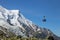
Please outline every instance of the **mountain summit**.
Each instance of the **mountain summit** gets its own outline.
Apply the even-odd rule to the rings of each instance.
[[[58,37],[52,33],[49,29],[39,27],[33,23],[31,23],[33,22],[27,19],[21,14],[19,10],[8,10],[5,8],[1,6],[0,7],[0,31],[1,31],[5,34],[7,34],[4,36],[10,36],[9,32],[10,33],[11,32],[16,35],[18,36],[27,37],[31,37],[44,38],[48,36],[49,36]]]

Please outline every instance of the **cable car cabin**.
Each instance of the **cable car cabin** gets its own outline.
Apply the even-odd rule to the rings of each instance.
[[[45,22],[46,22],[46,17],[44,15],[42,21]]]
[[[41,20],[44,22],[46,22],[46,19]]]

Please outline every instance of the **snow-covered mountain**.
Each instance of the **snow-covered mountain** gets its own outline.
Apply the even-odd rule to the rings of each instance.
[[[0,30],[3,31],[7,35],[8,32],[11,32],[18,36],[19,35],[23,36],[23,37],[32,37],[35,36],[35,37],[46,37],[50,35],[53,36],[54,34],[49,29],[39,27],[30,21],[33,22],[25,18],[21,13],[19,10],[8,10],[5,8],[4,7],[0,6]],[[3,30],[6,30],[6,31]],[[6,32],[6,31],[8,31]]]
[[[38,28],[37,30],[37,27],[34,25],[33,25],[32,21],[31,21],[27,19],[21,14],[19,10],[8,10],[4,8],[1,6],[0,7],[0,26],[5,27],[3,28],[9,29],[9,30],[14,32],[16,35],[20,35],[27,32],[26,31],[30,32],[28,31],[32,30],[31,31],[33,30],[34,32],[41,29]]]

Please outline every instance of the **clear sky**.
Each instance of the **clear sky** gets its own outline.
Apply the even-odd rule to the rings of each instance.
[[[8,9],[16,9],[20,10],[23,15],[30,20],[34,22],[32,23],[34,23],[40,26],[40,27],[44,27],[49,29],[55,34],[59,36],[60,36],[60,0],[0,0],[0,5]],[[45,22],[47,23],[43,23],[42,20],[43,16],[46,16],[47,21]]]

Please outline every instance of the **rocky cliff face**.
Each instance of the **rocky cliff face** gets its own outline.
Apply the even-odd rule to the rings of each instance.
[[[27,19],[21,14],[19,10],[8,10],[5,8],[1,6],[0,7],[0,31],[1,31],[5,34],[9,36],[9,32],[11,32],[16,35],[19,36],[20,35],[24,37],[34,37],[32,36],[39,38],[44,38],[51,35],[51,36],[55,36],[56,37],[49,29],[43,28],[42,28],[38,26],[33,23],[31,23],[33,22]]]

